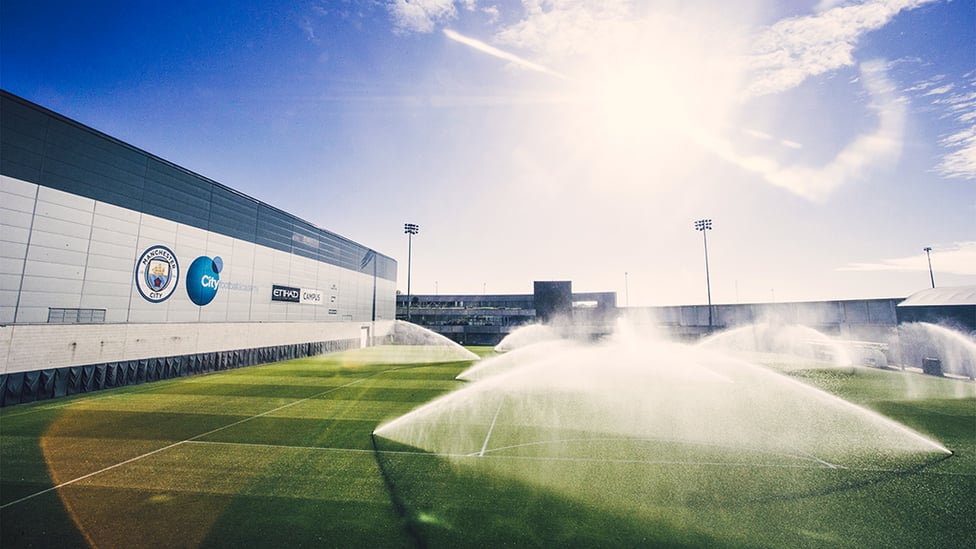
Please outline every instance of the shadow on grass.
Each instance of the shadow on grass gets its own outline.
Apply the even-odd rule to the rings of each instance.
[[[677,528],[665,521],[650,521],[636,514],[616,513],[549,490],[473,468],[458,466],[447,459],[385,439],[373,437],[376,460],[406,536],[418,547],[629,547],[644,546],[667,547],[730,547],[735,545],[688,527]]]

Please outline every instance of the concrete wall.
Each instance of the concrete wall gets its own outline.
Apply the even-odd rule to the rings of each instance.
[[[831,335],[853,338],[869,338],[876,337],[897,326],[896,306],[903,298],[889,299],[845,300],[810,302],[712,305],[712,329],[717,330],[764,322],[776,322],[808,326]],[[707,305],[629,308],[625,314],[643,317],[676,335],[695,336],[709,332],[709,311]]]
[[[308,342],[359,339],[364,328],[370,328],[370,335],[380,335],[389,331],[392,321],[372,323],[368,322],[325,323],[189,323],[160,325],[154,324],[0,325],[0,374],[157,357],[184,355],[304,343]]]

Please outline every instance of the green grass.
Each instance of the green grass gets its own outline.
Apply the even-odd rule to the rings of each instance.
[[[106,391],[83,396],[0,409],[0,543],[4,548],[40,546],[369,547],[553,546],[566,547],[976,547],[976,394],[973,383],[881,370],[796,370],[788,374],[897,420],[941,442],[955,453],[947,459],[931,458],[902,467],[835,469],[797,465],[789,459],[739,450],[652,440],[594,440],[568,426],[563,433],[538,433],[532,440],[560,440],[559,460],[528,445],[484,457],[440,456],[370,436],[376,427],[462,385],[453,378],[470,364],[379,362],[332,355]],[[653,454],[662,460],[628,459]]]

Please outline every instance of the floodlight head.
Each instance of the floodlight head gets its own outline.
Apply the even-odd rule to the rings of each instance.
[[[926,247],[922,249],[924,250],[922,251],[931,252],[932,248],[930,247]]]
[[[417,224],[408,223],[404,224],[404,234],[412,234],[410,235],[418,234],[419,230],[419,226]]]
[[[712,230],[712,220],[710,219],[695,220],[695,230],[699,231]]]

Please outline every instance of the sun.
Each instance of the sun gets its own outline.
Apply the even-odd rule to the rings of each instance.
[[[608,136],[627,140],[668,139],[679,138],[693,121],[689,111],[689,96],[681,94],[677,86],[663,74],[651,67],[633,65],[602,76],[598,82],[593,82],[594,90],[589,107],[595,123],[599,124]]]

